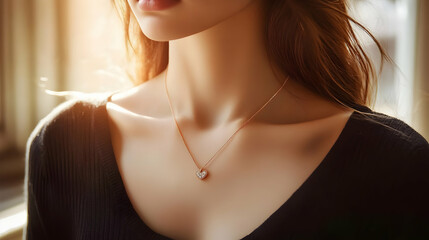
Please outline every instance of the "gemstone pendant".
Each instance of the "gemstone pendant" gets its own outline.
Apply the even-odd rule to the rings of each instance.
[[[206,179],[206,177],[208,173],[206,170],[200,171],[202,170],[198,170],[196,173],[197,177],[201,180],[203,180],[205,177]]]

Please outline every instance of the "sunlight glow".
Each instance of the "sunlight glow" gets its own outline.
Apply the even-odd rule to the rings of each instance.
[[[13,232],[23,228],[26,224],[27,220],[27,213],[24,204],[19,204],[21,205],[16,206],[1,213],[0,214],[0,238],[1,238]]]

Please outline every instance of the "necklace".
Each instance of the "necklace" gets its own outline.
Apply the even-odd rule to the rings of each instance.
[[[270,103],[275,96],[279,93],[286,83],[288,79],[287,77],[286,79],[282,85],[266,103],[261,107],[249,118],[245,121],[241,125],[228,139],[210,159],[207,163],[200,168],[186,141],[177,121],[171,102],[167,86],[167,72],[168,68],[166,68],[166,71],[164,81],[165,88],[168,99],[169,104],[175,123],[183,141],[188,151],[194,162],[198,168],[196,174],[199,179],[202,180],[206,178],[208,174],[208,172],[205,168],[227,145],[238,132],[240,130],[250,122],[264,107]]]

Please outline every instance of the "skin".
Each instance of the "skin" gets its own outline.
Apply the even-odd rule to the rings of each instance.
[[[165,71],[144,84],[116,93],[107,105],[113,147],[120,172],[129,197],[134,208],[141,218],[153,231],[174,239],[239,239],[251,233],[282,205],[286,202],[318,166],[332,147],[353,111],[323,99],[308,90],[292,79],[288,80],[283,90],[244,128],[233,139],[226,149],[206,167],[210,175],[203,181],[198,180],[194,172],[198,169],[186,149],[176,127],[169,107],[164,85]],[[187,142],[199,165],[203,166],[237,129],[277,91],[284,79],[278,77],[270,66],[262,41],[262,28],[261,0],[182,0],[172,8],[155,12],[144,12],[137,8],[137,0],[128,0],[145,36],[157,41],[169,41],[168,88],[177,120],[183,132]]]

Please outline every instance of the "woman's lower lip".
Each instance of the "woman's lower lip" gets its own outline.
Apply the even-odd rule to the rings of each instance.
[[[138,0],[138,6],[141,10],[146,11],[157,11],[166,9],[170,7],[171,7],[179,2],[179,0]]]

